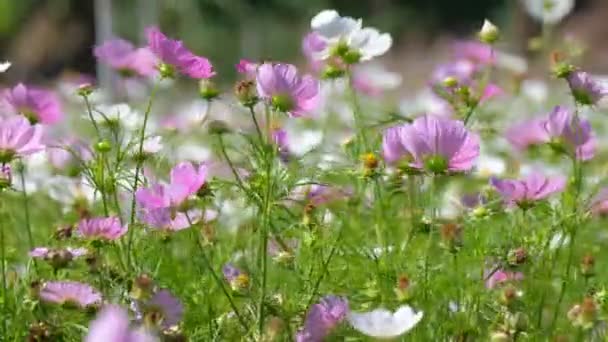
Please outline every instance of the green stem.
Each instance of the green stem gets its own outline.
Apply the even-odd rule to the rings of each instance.
[[[354,86],[352,73],[349,70],[348,75],[348,80],[350,95],[352,103],[353,109],[353,115],[355,123],[357,135],[358,140],[362,143],[363,147],[363,152],[359,146],[355,151],[359,154],[369,151],[369,146],[367,138],[365,133],[365,129],[358,99]]]
[[[97,135],[101,141],[102,137],[101,132],[97,123],[92,114],[92,107],[90,102],[88,98],[88,96],[83,96],[84,101],[87,109],[87,111],[89,118],[93,125]]]
[[[267,266],[268,232],[270,223],[271,199],[270,200],[273,183],[272,174],[272,167],[274,160],[274,153],[271,153],[269,158],[266,158],[266,188],[264,197],[263,216],[263,225],[260,231],[260,250],[262,269],[261,292],[258,307],[258,332],[260,337],[263,335],[265,316],[264,304],[266,295],[267,279]]]
[[[214,269],[197,234],[195,229],[191,229],[196,245],[199,250],[204,264],[212,276],[212,277],[227,299],[231,308],[245,332],[249,330],[246,322],[240,313],[230,294],[224,285],[224,283],[217,274]],[[192,222],[188,214],[186,212],[186,217],[191,226]]]
[[[130,267],[131,263],[132,245],[133,239],[136,208],[136,194],[139,184],[140,173],[143,165],[143,158],[138,158],[136,163],[135,176],[133,187],[131,206],[130,227],[128,235],[127,254],[127,265]],[[143,148],[145,137],[145,133],[148,120],[154,98],[158,87],[158,83],[155,83],[151,92],[144,115],[144,119],[139,138],[138,156],[143,155]]]
[[[313,302],[317,292],[324,277],[327,272],[330,263],[334,255],[338,248],[338,246],[342,236],[343,229],[341,228],[331,249],[328,257],[323,264],[321,273],[314,286],[309,300],[306,307],[308,308]]]
[[[29,198],[26,187],[25,180],[24,169],[25,165],[21,165],[19,168],[20,181],[22,189],[22,199],[24,216],[26,229],[28,238],[28,242],[30,250],[33,250],[35,247],[31,225],[30,213],[29,208]],[[37,262],[34,258],[34,268],[37,274],[38,272],[38,267]]]
[[[8,322],[8,303],[7,292],[6,269],[5,242],[4,227],[5,229],[4,220],[0,224],[0,253],[1,263],[2,283],[2,322],[3,320],[2,329],[2,336],[7,336],[8,328],[7,324]]]
[[[250,106],[248,107],[257,133],[261,144],[262,143],[264,142],[263,134],[260,128],[260,126],[257,120],[255,112],[253,106]]]

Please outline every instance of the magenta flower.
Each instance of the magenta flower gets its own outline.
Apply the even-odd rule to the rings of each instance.
[[[206,222],[214,220],[217,216],[217,212],[212,210],[206,210],[204,219],[200,210],[190,210],[186,212],[181,212],[174,208],[148,208],[142,207],[138,214],[139,219],[148,225],[152,228],[164,231],[178,231],[188,228],[192,225],[198,223],[202,218]]]
[[[419,170],[426,170],[434,173],[455,172],[467,171],[471,169],[475,160],[479,155],[479,140],[478,136],[467,131],[464,124],[460,121],[425,115],[414,120],[413,124],[407,124],[391,128],[386,131],[383,138],[383,153],[388,163],[404,160],[409,163],[409,167]]]
[[[14,159],[32,154],[42,150],[46,147],[41,143],[42,133],[42,126],[35,124],[32,125],[26,118],[19,116],[11,116],[9,117],[0,117],[0,163],[7,163]]]
[[[148,48],[136,48],[128,41],[121,39],[113,39],[105,42],[100,45],[95,47],[93,53],[100,61],[107,64],[114,69],[127,76],[137,75],[145,77],[152,76],[157,73],[156,67],[158,63],[157,59],[153,52]]]
[[[288,138],[287,133],[284,129],[274,129],[271,133],[272,137],[272,141],[276,144],[279,154],[280,159],[285,163],[289,162],[290,157],[289,142]]]
[[[140,309],[143,315],[145,321],[166,329],[177,325],[182,319],[184,310],[181,302],[166,289],[161,289],[154,294],[151,299],[141,305]]]
[[[235,67],[238,73],[242,74],[248,77],[249,78],[255,78],[257,70],[259,64],[256,63],[246,59],[241,59],[237,65]]]
[[[91,306],[96,305],[101,303],[102,298],[100,293],[89,285],[83,283],[72,281],[51,281],[44,284],[40,290],[39,297],[43,302],[52,303],[63,305],[74,305],[81,308],[85,308]]]
[[[590,208],[591,213],[595,215],[604,215],[608,214],[608,187],[604,187],[595,195],[591,201]]]
[[[317,107],[320,97],[320,86],[318,81],[309,75],[299,76],[296,66],[288,64],[276,64],[264,63],[257,69],[257,90],[259,95],[266,100],[277,110],[286,113],[294,117],[302,117]]]
[[[537,145],[541,145],[550,140],[547,132],[544,127],[546,121],[542,119],[533,119],[528,121],[522,122],[514,125],[507,130],[505,134],[506,139],[518,150],[522,151],[530,147]]]
[[[566,185],[566,179],[560,176],[552,177],[547,177],[539,173],[535,172],[522,180],[514,180],[508,179],[504,180],[493,178],[490,181],[491,185],[496,189],[506,203],[510,205],[515,204],[523,208],[528,208],[535,202],[545,199],[552,195],[563,191]]]
[[[122,225],[118,217],[100,217],[98,218],[83,219],[79,222],[77,230],[79,235],[84,238],[91,239],[96,239],[112,241],[117,239],[124,235],[127,231],[127,226]]]
[[[74,137],[63,139],[60,140],[52,146],[48,146],[47,150],[48,160],[52,167],[58,170],[66,170],[71,171],[78,170],[82,167],[82,163],[91,160],[93,157],[93,153],[89,147],[89,145],[83,141]]]
[[[111,341],[120,342],[153,342],[158,340],[154,336],[142,328],[138,329],[131,329],[130,322],[127,310],[115,305],[108,305],[102,309],[95,320],[91,322],[88,333],[84,340],[86,342],[107,342]]]
[[[453,52],[454,56],[458,59],[464,59],[472,62],[478,65],[487,65],[495,63],[495,57],[491,46],[480,42],[474,41],[460,41],[453,44]]]
[[[594,157],[596,141],[592,134],[591,126],[589,122],[575,117],[573,113],[564,107],[556,106],[550,114],[548,119],[545,120],[543,126],[549,139],[549,144],[555,149],[559,151],[564,151],[570,154],[575,154],[578,159],[583,160],[588,160]]]
[[[206,182],[207,172],[207,167],[204,163],[197,167],[189,162],[183,162],[176,165],[170,172],[170,184],[154,184],[147,188],[142,188],[137,191],[136,198],[139,204],[149,209],[177,207],[189,197],[196,194]]]
[[[24,116],[33,123],[52,124],[59,122],[63,119],[63,115],[60,100],[53,92],[35,87],[29,87],[20,83],[13,88],[4,90],[1,96],[1,107],[6,113],[13,114],[19,114]]]
[[[596,105],[604,96],[608,95],[608,89],[599,82],[593,79],[588,73],[581,71],[573,71],[568,75],[566,79],[570,87],[572,93],[577,102],[584,105]]]
[[[192,78],[199,79],[208,79],[215,75],[212,65],[207,58],[195,55],[184,46],[183,42],[166,37],[157,27],[148,27],[146,32],[149,48],[153,51],[162,62],[176,69],[181,73]]]
[[[323,342],[327,336],[335,327],[345,319],[349,311],[348,301],[344,298],[330,295],[325,297],[318,303],[313,305],[307,315],[303,329],[298,332],[296,336],[296,342]]]
[[[486,288],[493,289],[502,284],[509,282],[522,280],[524,277],[523,273],[519,272],[514,272],[502,270],[497,270],[487,278],[486,281]]]
[[[34,258],[49,259],[53,258],[56,254],[64,254],[68,255],[72,259],[73,259],[87,255],[88,251],[86,248],[74,248],[70,247],[57,249],[46,247],[37,247],[29,252],[29,256]]]

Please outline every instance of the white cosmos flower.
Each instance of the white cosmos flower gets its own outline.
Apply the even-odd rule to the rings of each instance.
[[[557,23],[563,19],[567,15],[571,12],[575,4],[575,0],[521,0],[523,3],[528,14],[535,19],[544,23],[553,24]]]
[[[95,119],[98,124],[111,123],[117,123],[129,130],[136,130],[143,122],[143,116],[138,112],[134,110],[126,103],[118,103],[120,104],[108,105],[99,105],[97,109],[92,111],[93,118]],[[88,114],[86,114],[84,118],[88,118]]]
[[[6,61],[4,62],[0,62],[0,73],[4,73],[5,72],[9,69],[12,64],[10,62]]]
[[[411,330],[423,317],[423,311],[416,312],[410,307],[406,305],[398,308],[394,313],[382,308],[368,312],[360,313],[350,312],[347,319],[353,328],[366,335],[376,338],[395,338]]]
[[[349,17],[341,17],[336,10],[323,10],[311,20],[311,29],[318,34],[320,39],[326,43],[325,48],[315,54],[317,58],[326,59],[330,57],[337,45],[344,44],[352,51],[360,54],[360,61],[365,61],[384,54],[388,51],[392,44],[392,39],[389,33],[380,33],[377,29],[369,27],[362,28],[362,20]]]
[[[162,150],[163,146],[162,140],[162,136],[152,136],[145,139],[142,146],[144,153],[150,154],[154,154]]]

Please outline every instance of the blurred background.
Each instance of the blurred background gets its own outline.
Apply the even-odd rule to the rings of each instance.
[[[519,0],[65,0],[0,0],[0,60],[13,61],[13,66],[3,78],[4,82],[42,82],[54,79],[69,72],[94,75],[99,70],[90,51],[96,43],[113,36],[122,37],[144,45],[143,29],[149,25],[159,25],[168,35],[182,39],[195,52],[210,58],[218,72],[220,80],[225,81],[234,79],[234,65],[240,58],[303,61],[300,46],[302,36],[308,31],[311,17],[324,8],[334,8],[344,15],[364,18],[365,25],[374,26],[393,35],[395,42],[390,54],[383,59],[390,70],[403,74],[405,81],[423,79],[455,38],[471,36],[480,26],[484,18],[490,18],[503,30],[504,38],[501,49],[526,57],[530,38],[540,35],[541,25],[528,17]],[[597,73],[608,73],[608,63],[603,63],[608,55],[608,24],[608,0],[577,0],[575,10],[556,29],[574,36],[585,46],[594,46],[583,62],[585,67]]]

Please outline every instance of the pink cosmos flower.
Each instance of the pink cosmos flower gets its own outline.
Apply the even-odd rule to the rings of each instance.
[[[257,88],[258,94],[272,105],[275,109],[288,114],[293,117],[302,117],[317,107],[320,97],[320,86],[318,81],[309,75],[299,76],[296,66],[288,64],[276,64],[264,63],[257,69]]]
[[[514,272],[502,270],[497,270],[487,278],[486,283],[486,288],[493,289],[502,284],[513,281],[521,281],[524,277],[523,273],[519,272]]]
[[[202,218],[206,222],[214,220],[217,216],[217,212],[213,210],[206,210],[204,218],[200,210],[191,209],[186,212],[177,211],[177,208],[149,208],[141,207],[138,216],[140,220],[148,225],[152,228],[165,231],[178,231],[188,228],[193,224],[200,222]]]
[[[192,78],[199,79],[208,79],[215,75],[212,65],[207,58],[195,55],[185,47],[182,41],[171,39],[166,36],[156,27],[148,27],[146,33],[149,47],[158,57],[162,62],[175,68],[181,73]]]
[[[90,239],[115,240],[121,237],[126,233],[128,228],[120,223],[120,219],[114,216],[112,217],[101,217],[97,218],[83,219],[79,222],[77,230],[80,236]]]
[[[75,305],[81,308],[85,308],[89,306],[100,304],[102,299],[101,294],[96,290],[87,284],[73,281],[51,281],[44,284],[40,290],[39,295],[40,299],[45,302],[63,305],[64,304]]]
[[[569,110],[564,107],[556,106],[550,114],[548,119],[545,120],[543,126],[548,136],[550,145],[555,148],[562,150],[570,154],[575,150],[576,157],[581,160],[590,160],[595,154],[596,141],[593,136],[591,126],[589,121],[578,118]]]
[[[563,191],[566,185],[566,179],[560,176],[552,177],[547,177],[537,172],[534,172],[522,180],[515,180],[507,179],[503,180],[495,178],[491,178],[490,183],[498,192],[503,198],[506,203],[510,205],[515,204],[523,208],[529,207],[533,203],[547,198],[552,195]]]
[[[184,310],[181,302],[166,289],[162,289],[154,293],[154,294],[148,301],[136,304],[136,311],[148,322],[166,329],[178,325],[182,318]]]
[[[573,71],[568,75],[566,79],[570,87],[572,93],[578,103],[585,105],[596,105],[604,96],[608,95],[608,89],[598,81],[594,79],[587,73],[583,71]]]
[[[475,160],[479,155],[479,140],[478,136],[467,131],[464,124],[460,121],[425,115],[414,120],[413,124],[407,124],[390,128],[385,131],[383,139],[383,152],[386,162],[393,164],[401,160],[408,162],[409,167],[419,170],[426,170],[434,173],[467,171],[471,169]]]
[[[19,116],[11,116],[9,117],[0,117],[0,162],[7,163],[16,158],[26,156],[43,150],[46,147],[41,143],[42,133],[42,126],[35,124],[32,125],[26,118]]]
[[[531,120],[515,124],[508,129],[505,134],[506,139],[518,150],[522,151],[532,146],[544,144],[550,139],[544,127],[545,119],[533,119]]]
[[[156,67],[158,63],[157,59],[153,52],[148,48],[136,48],[128,41],[121,39],[111,39],[94,48],[94,55],[101,61],[120,72],[126,76],[137,75],[145,77],[152,76],[157,73]]]
[[[169,184],[155,184],[147,188],[139,188],[136,194],[136,198],[139,204],[147,208],[153,209],[158,208],[166,208],[178,206],[189,197],[196,194],[205,183],[207,175],[207,167],[204,163],[197,167],[189,162],[183,162],[176,165],[171,171]]]
[[[70,257],[72,259],[80,257],[87,255],[88,251],[86,248],[74,248],[70,247],[57,249],[46,247],[37,247],[29,252],[29,256],[35,258],[47,259],[51,258],[58,253],[67,253]]]
[[[48,146],[47,151],[48,159],[53,168],[58,170],[73,169],[78,169],[82,166],[81,163],[91,160],[93,156],[93,153],[86,142],[74,137],[63,139],[61,139],[51,146]]]
[[[158,340],[153,335],[142,328],[138,329],[131,329],[129,317],[127,310],[115,305],[109,305],[104,307],[98,315],[96,319],[91,322],[88,333],[84,340],[86,342],[108,342],[112,341],[119,342],[153,342]]]
[[[495,63],[495,57],[491,46],[480,42],[474,41],[460,41],[453,44],[453,53],[456,58],[460,59],[464,59],[472,62],[478,65],[487,65]]]
[[[287,132],[283,129],[275,129],[271,131],[272,140],[276,145],[278,149],[280,158],[284,163],[288,162],[290,158],[289,143]]]
[[[246,59],[241,59],[237,65],[235,67],[238,73],[242,74],[248,77],[249,78],[255,78],[257,70],[259,64],[256,63]]]
[[[315,72],[320,72],[326,62],[321,59],[317,58],[322,51],[326,48],[327,42],[323,39],[320,36],[317,32],[310,32],[303,38],[302,45],[302,49],[303,53],[308,61],[311,69]]]
[[[313,305],[307,315],[303,329],[298,332],[296,336],[296,342],[320,342],[324,341],[327,335],[340,323],[345,319],[349,311],[348,301],[344,298],[330,295],[325,297],[318,303]]]
[[[608,187],[604,187],[595,195],[591,201],[590,208],[591,213],[595,215],[604,215],[608,214]]]
[[[60,100],[53,92],[39,88],[26,86],[20,83],[11,89],[6,89],[2,92],[0,102],[0,108],[8,114],[19,114],[24,116],[33,123],[54,124],[62,120],[63,116]]]

